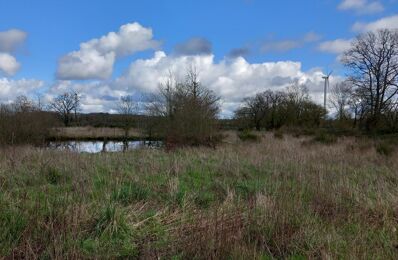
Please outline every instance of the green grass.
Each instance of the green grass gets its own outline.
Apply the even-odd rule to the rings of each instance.
[[[79,154],[21,148],[0,151],[0,256],[19,258],[141,258],[189,259],[198,258],[247,259],[274,259],[341,258],[394,259],[398,258],[397,165],[395,149],[391,150],[388,156],[381,156],[378,147],[364,141],[346,137],[338,140],[331,146],[321,142],[311,146],[301,144],[312,139],[294,138],[286,134],[282,140],[268,133],[261,142],[238,142],[216,148],[185,148],[170,152],[159,150],[141,150],[124,153]]]

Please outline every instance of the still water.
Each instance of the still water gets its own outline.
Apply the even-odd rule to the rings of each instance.
[[[120,152],[144,148],[158,148],[162,146],[162,141],[129,141],[127,142],[115,141],[63,141],[61,142],[50,142],[48,146],[49,149],[60,150],[66,150],[81,153],[88,153],[111,152]]]

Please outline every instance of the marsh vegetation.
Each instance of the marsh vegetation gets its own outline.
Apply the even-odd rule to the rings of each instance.
[[[123,153],[80,154],[71,152],[40,150],[30,147],[11,148],[0,152],[0,178],[1,182],[0,211],[0,224],[2,231],[0,238],[0,255],[18,258],[113,258],[120,257],[143,258],[244,258],[248,259],[279,258],[374,258],[393,259],[398,257],[398,209],[396,203],[398,196],[396,186],[398,182],[396,151],[381,152],[380,143],[369,139],[341,138],[335,142],[326,144],[309,137],[296,138],[289,135],[279,138],[271,134],[256,133],[258,141],[242,141],[233,133],[229,133],[224,144],[215,149],[202,147],[177,149],[173,152],[149,149],[136,150]]]

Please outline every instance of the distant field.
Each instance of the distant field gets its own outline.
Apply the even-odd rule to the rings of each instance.
[[[104,139],[102,138],[115,139],[124,138],[125,134],[124,130],[120,128],[115,128],[101,127],[97,128],[87,126],[89,127],[69,127],[65,128],[65,127],[56,128],[52,129],[50,134],[50,138],[55,139]],[[132,139],[138,139],[143,137],[141,132],[137,129],[133,128],[129,130],[128,137]]]
[[[295,138],[291,136],[261,134],[260,140],[242,142],[230,133],[227,142],[216,149],[204,148],[187,148],[170,152],[147,149],[121,153],[81,154],[34,149],[29,147],[0,150],[0,256],[29,259],[38,258],[61,259],[94,258],[190,259],[194,258],[253,259],[289,258],[294,259],[314,258],[333,259],[398,259],[398,164],[396,151],[380,148],[368,139],[341,138],[336,142],[327,139]]]

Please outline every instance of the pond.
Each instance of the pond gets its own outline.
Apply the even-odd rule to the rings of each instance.
[[[49,142],[48,147],[49,149],[58,150],[66,150],[74,152],[83,153],[89,153],[112,152],[120,152],[139,149],[144,148],[159,148],[163,145],[162,141],[129,141],[125,142],[119,141],[102,141],[98,140],[96,141],[57,141]]]

